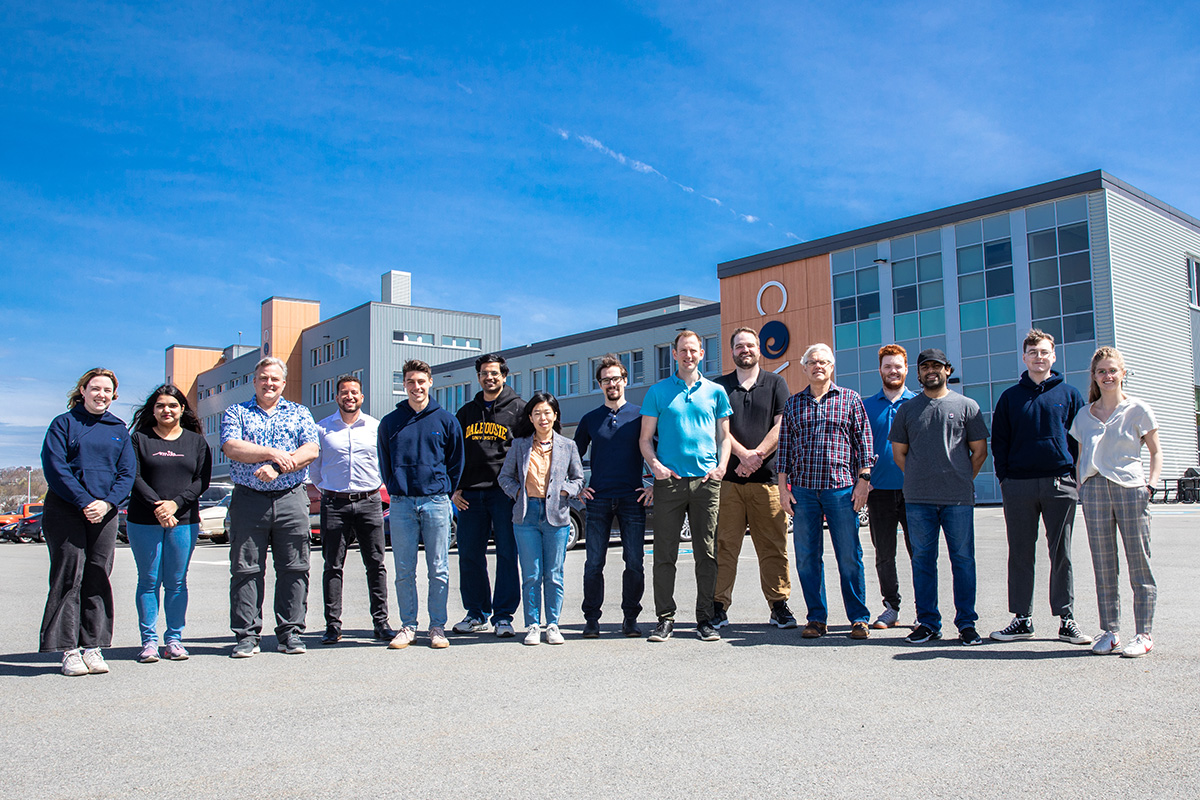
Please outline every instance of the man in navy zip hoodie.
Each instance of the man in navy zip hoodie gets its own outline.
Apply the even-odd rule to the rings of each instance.
[[[489,631],[489,614],[498,636],[504,638],[514,636],[512,620],[520,601],[520,585],[516,546],[512,520],[513,502],[499,487],[498,477],[512,439],[512,432],[525,403],[506,383],[509,370],[503,355],[487,354],[478,358],[475,364],[482,391],[456,413],[464,435],[466,459],[462,480],[452,499],[459,511],[458,550],[461,597],[467,616],[452,629],[457,633],[476,633]],[[486,557],[489,537],[495,540],[496,568],[494,591],[490,588]]]
[[[1072,528],[1078,500],[1078,488],[1074,472],[1078,445],[1066,435],[1075,416],[1085,405],[1080,392],[1051,369],[1056,359],[1054,337],[1035,328],[1028,333],[1023,344],[1023,360],[1027,368],[1018,384],[1004,391],[993,412],[992,443],[996,477],[1000,481],[1009,547],[1008,572],[1009,611],[1015,615],[1008,627],[991,633],[992,640],[1007,641],[1032,638],[1034,630],[1032,619],[1033,585],[1039,515],[1044,524],[1050,560],[1049,594],[1052,612],[1061,618],[1058,639],[1075,644],[1088,644],[1092,640],[1081,633],[1073,617],[1073,580],[1071,558]]]
[[[432,374],[428,363],[413,359],[402,367],[407,398],[381,420],[378,431],[378,448],[381,473],[391,499],[389,512],[393,554],[396,568],[396,591],[401,628],[388,647],[402,650],[414,641],[417,624],[418,600],[416,584],[416,565],[419,541],[424,540],[429,583],[428,600],[430,646],[438,650],[449,645],[445,635],[449,582],[448,552],[452,512],[449,496],[461,478],[464,461],[463,435],[457,419],[430,397]]]

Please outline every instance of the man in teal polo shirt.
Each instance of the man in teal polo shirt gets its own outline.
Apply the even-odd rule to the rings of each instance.
[[[725,390],[699,373],[704,353],[699,335],[687,329],[678,333],[671,351],[679,369],[675,374],[651,387],[643,401],[640,449],[655,478],[653,560],[653,588],[658,623],[648,641],[661,642],[671,637],[675,613],[674,588],[681,529],[686,515],[691,529],[697,587],[696,613],[698,637],[705,641],[719,641],[720,635],[711,623],[716,582],[715,538],[721,482],[730,456],[729,420],[732,410]]]

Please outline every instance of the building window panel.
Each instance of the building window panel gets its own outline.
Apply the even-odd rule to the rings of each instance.
[[[1011,242],[1008,238],[1000,241],[988,243],[984,249],[985,261],[985,265],[988,269],[1012,264],[1012,251]]]
[[[1010,237],[1011,228],[1009,214],[1005,213],[994,216],[985,218],[983,222],[984,241],[990,241],[1001,238],[1006,238]]]
[[[853,273],[833,275],[833,297],[837,298],[852,297],[855,292],[855,277]]]
[[[859,345],[864,347],[873,346],[877,346],[882,344],[881,324],[881,319],[871,319],[859,323]]]
[[[977,302],[960,304],[959,315],[960,313],[960,329],[964,331],[983,328],[987,327],[986,304],[982,301]]]
[[[982,228],[980,219],[967,222],[955,225],[955,239],[956,245],[963,246],[982,243]]]
[[[893,285],[897,287],[911,285],[917,282],[916,262],[914,258],[894,262],[892,269]]]
[[[959,277],[958,282],[960,302],[969,302],[985,298],[985,283],[983,273],[973,273],[975,274],[966,275]]]
[[[919,329],[919,318],[917,313],[907,313],[905,314],[898,314],[894,317],[895,339],[898,340],[918,338],[920,334]]]
[[[836,324],[849,323],[856,321],[856,310],[857,304],[854,298],[835,300],[834,307],[834,320]]]
[[[941,245],[941,235],[940,230],[936,230],[927,231],[916,235],[915,239],[916,251],[917,256],[935,252],[940,253]]]
[[[1014,293],[1012,267],[1004,267],[999,269],[989,270],[986,274],[987,297],[995,297]]]
[[[1093,311],[1093,307],[1091,287],[1091,283],[1082,283],[1062,287],[1061,294],[1062,314],[1067,315]]]
[[[857,298],[858,320],[877,318],[880,314],[880,300],[878,292],[869,294],[861,295]]]
[[[640,385],[644,383],[644,351],[639,349],[631,352],[631,365],[629,369],[630,373],[629,381],[631,385]]]
[[[919,304],[920,308],[925,309],[937,307],[944,305],[943,286],[942,282],[939,280],[921,284],[918,289],[919,297]]]
[[[670,345],[661,345],[656,347],[656,356],[657,380],[664,380],[670,377],[673,372],[673,359]]]
[[[1083,341],[1094,338],[1094,319],[1091,313],[1063,317],[1063,340],[1068,343]]]
[[[1025,213],[1026,217],[1026,226],[1028,231],[1037,231],[1046,228],[1052,228],[1056,225],[1055,208],[1053,203],[1047,203],[1038,206],[1034,206],[1026,209]]]
[[[1056,316],[1061,313],[1059,289],[1055,287],[1037,291],[1031,293],[1031,309],[1033,318]]]
[[[1067,284],[1091,280],[1090,259],[1088,251],[1062,256],[1059,260],[1059,269],[1062,283]]]
[[[918,258],[918,277],[920,281],[936,280],[941,278],[943,273],[942,268],[942,261],[940,253],[932,253],[934,254],[922,256]]]
[[[958,274],[962,275],[982,271],[984,267],[983,248],[979,245],[972,246],[958,249],[957,254],[957,268]]]
[[[940,308],[920,312],[920,324],[922,337],[940,335],[945,333],[945,321],[944,310]]]
[[[720,337],[708,337],[704,339],[704,360],[703,373],[707,375],[719,375],[721,371],[721,358]]]
[[[831,269],[833,273],[839,273],[853,271],[855,263],[853,250],[846,250],[832,254],[831,259]]]
[[[859,294],[871,292],[878,292],[879,288],[879,283],[878,268],[873,267],[865,269],[862,269],[857,272],[857,291]]]
[[[1052,258],[1045,260],[1030,262],[1030,280],[1031,288],[1035,290],[1057,285],[1059,281],[1058,274],[1058,263],[1056,259]]]
[[[1051,257],[1057,255],[1057,242],[1056,231],[1051,230],[1028,234],[1028,256],[1031,261]]]
[[[893,299],[894,313],[899,314],[914,311],[918,308],[917,286],[908,286],[901,288],[893,289]]]
[[[890,252],[894,263],[898,263],[902,259],[911,259],[915,257],[915,252],[914,237],[910,236],[896,238],[891,240],[890,247]]]
[[[835,325],[835,348],[840,350],[854,348],[858,347],[857,332],[857,326],[852,323],[848,324]]]
[[[988,326],[1007,325],[1015,324],[1015,297],[1010,296],[991,299],[987,301],[988,311]]]
[[[1053,317],[1055,318],[1038,319],[1034,318],[1033,326],[1053,336],[1056,342],[1063,342],[1063,336],[1061,318]]]
[[[1079,252],[1088,249],[1087,223],[1078,223],[1058,228],[1058,250],[1060,254]]]

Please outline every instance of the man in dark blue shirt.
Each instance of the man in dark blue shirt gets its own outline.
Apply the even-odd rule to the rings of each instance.
[[[583,416],[576,430],[575,441],[581,457],[591,448],[591,477],[581,496],[587,501],[586,552],[582,609],[585,617],[584,638],[594,638],[600,635],[599,621],[604,593],[604,570],[612,520],[617,517],[622,541],[624,564],[622,587],[623,633],[631,638],[642,635],[637,623],[644,591],[644,556],[645,506],[652,501],[652,489],[642,486],[643,460],[639,447],[641,408],[624,400],[628,371],[616,356],[608,353],[601,361],[595,376],[605,395],[605,404]]]

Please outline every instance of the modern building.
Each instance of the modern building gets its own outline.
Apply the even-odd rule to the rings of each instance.
[[[262,343],[257,346],[236,345],[220,348],[173,345],[166,349],[165,379],[184,390],[199,415],[215,455],[214,477],[228,475],[228,461],[219,449],[219,424],[226,408],[253,397],[253,367],[263,356],[274,355],[288,364],[288,382],[283,395],[289,400],[306,404],[318,420],[335,412],[336,377],[348,373],[360,378],[365,396],[364,411],[377,417],[387,414],[404,395],[402,365],[414,357],[434,364],[500,347],[500,316],[411,306],[411,276],[408,272],[392,271],[382,276],[381,302],[368,302],[321,322],[319,301],[273,297],[262,302]]]
[[[609,352],[619,356],[630,374],[626,398],[639,405],[648,387],[674,372],[670,349],[678,330],[693,329],[704,341],[703,373],[711,378],[721,374],[721,304],[687,296],[675,296],[618,309],[616,325],[499,351],[510,369],[509,385],[522,396],[543,390],[554,394],[559,401],[563,427],[570,432],[584,414],[603,403],[603,395],[594,377],[600,359]],[[453,413],[479,391],[473,356],[434,367],[435,399]]]
[[[989,418],[996,399],[1021,374],[1020,343],[1031,326],[1053,333],[1058,343],[1057,368],[1087,396],[1089,361],[1097,345],[1115,345],[1124,353],[1130,373],[1127,389],[1151,403],[1159,420],[1165,477],[1173,480],[1197,462],[1200,371],[1195,357],[1200,329],[1200,221],[1100,170],[815,240],[719,265],[723,337],[742,324],[760,329],[765,366],[784,374],[793,390],[806,384],[798,359],[808,343],[826,342],[836,350],[836,382],[870,395],[879,390],[877,348],[892,341],[904,345],[913,359],[922,348],[941,347],[955,364],[952,388],[977,400]],[[990,458],[975,484],[980,501],[1000,500]]]

